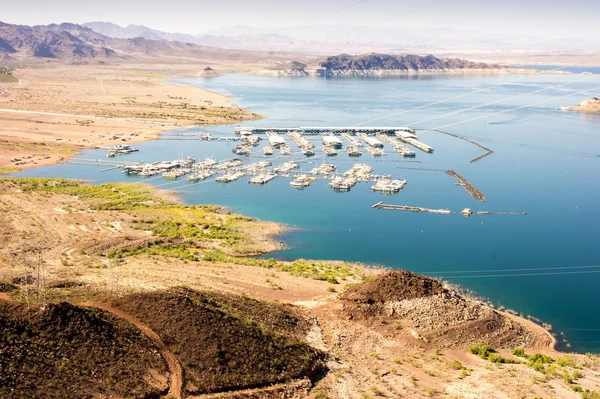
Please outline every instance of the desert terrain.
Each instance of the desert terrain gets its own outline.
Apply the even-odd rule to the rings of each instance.
[[[554,348],[555,339],[548,331],[526,319],[504,313],[432,279],[410,273],[341,262],[304,260],[286,261],[251,257],[281,248],[277,236],[287,227],[242,216],[214,206],[182,206],[172,193],[164,193],[140,184],[125,183],[94,186],[65,179],[0,179],[0,254],[1,322],[10,328],[0,339],[12,343],[4,359],[20,359],[37,344],[41,353],[47,353],[42,374],[36,367],[41,360],[29,359],[27,369],[13,369],[23,377],[3,372],[3,386],[18,391],[23,383],[29,384],[23,395],[36,396],[35,386],[60,394],[64,387],[60,380],[47,388],[39,381],[68,366],[54,362],[54,350],[43,341],[62,342],[66,333],[81,334],[86,328],[85,341],[75,345],[60,344],[66,359],[70,359],[72,397],[84,397],[91,391],[120,397],[124,391],[141,398],[160,396],[200,398],[361,398],[390,397],[423,398],[597,398],[600,381],[600,360],[597,356],[559,353]],[[15,327],[28,330],[35,341],[7,333]],[[93,364],[83,354],[92,347],[97,355]],[[92,387],[86,373],[101,373]],[[52,328],[59,318],[65,326],[59,331]],[[121,384],[109,384],[119,372]],[[134,361],[130,354],[141,353]]]
[[[117,144],[129,144],[155,139],[160,132],[184,126],[232,123],[258,117],[253,114],[234,105],[224,96],[197,88],[166,82],[168,77],[180,74],[191,75],[202,73],[203,68],[196,69],[189,65],[177,67],[169,66],[115,65],[109,66],[33,65],[17,69],[13,74],[18,80],[13,83],[0,83],[0,169],[37,166],[54,163],[76,153],[78,149],[89,147],[108,147]],[[9,161],[14,158],[21,158],[21,166]]]

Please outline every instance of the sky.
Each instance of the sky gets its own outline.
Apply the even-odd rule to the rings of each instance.
[[[597,20],[600,13],[600,0],[419,0],[186,0],[157,1],[153,0],[5,0],[3,5],[0,20],[7,23],[30,25],[66,22],[81,23],[95,21],[109,21],[120,25],[139,24],[163,31],[196,34],[215,28],[239,25],[246,25],[263,28],[285,29],[292,26],[313,24],[374,26],[380,28],[400,27],[410,29],[450,28],[475,30],[481,33],[503,35],[507,34],[562,39],[589,37],[600,37],[600,25]]]

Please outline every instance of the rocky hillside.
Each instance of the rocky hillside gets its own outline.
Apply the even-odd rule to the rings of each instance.
[[[139,331],[128,323],[102,310],[83,308],[64,303],[31,308],[18,304],[6,302],[0,299],[0,385],[0,397],[18,399],[62,397],[78,398],[115,397],[155,398],[167,392],[166,380],[168,375],[166,365],[149,340]]]
[[[338,75],[371,74],[413,73],[428,72],[440,72],[486,70],[501,70],[506,68],[502,66],[494,64],[477,63],[465,60],[457,59],[438,58],[432,55],[423,56],[413,55],[405,55],[401,56],[372,53],[354,56],[345,54],[335,56],[331,56],[318,63],[316,70],[317,74],[333,76]]]
[[[77,57],[84,58],[110,57],[115,55],[115,51],[109,48],[111,39],[77,25],[67,24],[29,27],[20,25],[12,25],[0,22],[0,51],[12,58],[16,58],[20,56],[28,57],[53,58]]]
[[[500,348],[508,348],[528,345],[533,337],[531,332],[515,321],[484,304],[462,296],[454,291],[443,287],[440,281],[406,271],[393,271],[374,278],[362,284],[350,288],[342,294],[341,298],[344,303],[344,313],[354,320],[381,323],[383,319],[388,324],[393,324],[413,335],[425,345],[432,345],[436,348],[450,348],[465,347],[482,341]]]

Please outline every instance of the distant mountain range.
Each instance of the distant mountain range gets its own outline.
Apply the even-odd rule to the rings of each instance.
[[[129,25],[124,27],[107,22],[91,22],[83,25],[106,36],[122,39],[140,37],[150,40],[173,40],[191,43],[202,46],[259,51],[271,51],[290,52],[301,55],[313,55],[321,56],[344,53],[357,54],[376,52],[390,54],[433,54],[449,57],[467,57],[474,56],[484,60],[509,60],[513,63],[515,57],[529,63],[527,54],[535,54],[534,59],[544,59],[551,55],[563,58],[566,54],[575,55],[588,52],[591,45],[600,45],[600,38],[586,38],[574,40],[558,40],[545,38],[513,35],[499,35],[483,34],[474,30],[444,28],[428,29],[379,28],[375,27],[334,25],[304,25],[281,29],[269,29],[240,25],[209,30],[197,35],[164,32],[141,25]]]
[[[16,25],[0,22],[0,60],[16,60],[37,59],[58,60],[74,62],[106,62],[110,60],[159,60],[163,62],[223,61],[248,62],[261,62],[267,59],[275,63],[280,56],[272,52],[267,53],[255,51],[231,50],[199,45],[187,42],[161,38],[157,36],[153,39],[136,36],[132,38],[120,38],[108,36],[81,25],[66,23],[43,26],[32,26]],[[139,27],[139,31],[150,37],[151,33]],[[113,25],[115,35],[119,30],[117,26]],[[282,62],[288,61],[288,55]]]
[[[500,69],[504,67],[458,59],[438,58],[432,55],[395,55],[371,53],[356,56],[344,54],[325,57],[301,57],[290,53],[279,55],[273,52],[265,52],[216,48],[180,41],[172,40],[175,38],[186,39],[175,34],[168,34],[140,26],[131,25],[124,28],[117,25],[105,23],[91,23],[86,26],[67,23],[33,27],[0,23],[0,57],[13,60],[40,59],[54,60],[73,63],[116,62],[127,60],[134,62],[140,61],[194,63],[209,60],[235,64],[252,62],[263,65],[262,73],[281,76],[329,75],[327,76],[362,74],[392,74],[434,72],[452,72],[464,70],[485,70]],[[136,34],[145,35],[129,38],[125,36]],[[92,26],[105,33],[93,31]],[[107,33],[120,37],[109,37]]]

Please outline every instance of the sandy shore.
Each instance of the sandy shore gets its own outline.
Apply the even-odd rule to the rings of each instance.
[[[137,143],[155,139],[160,132],[186,126],[233,123],[258,117],[232,104],[226,96],[190,86],[166,82],[169,77],[177,75],[193,75],[190,66],[185,69],[156,67],[150,70],[145,65],[140,67],[62,66],[32,67],[15,71],[19,83],[0,83],[0,171],[52,164],[77,153],[79,149]],[[22,161],[11,162],[16,157]]]

